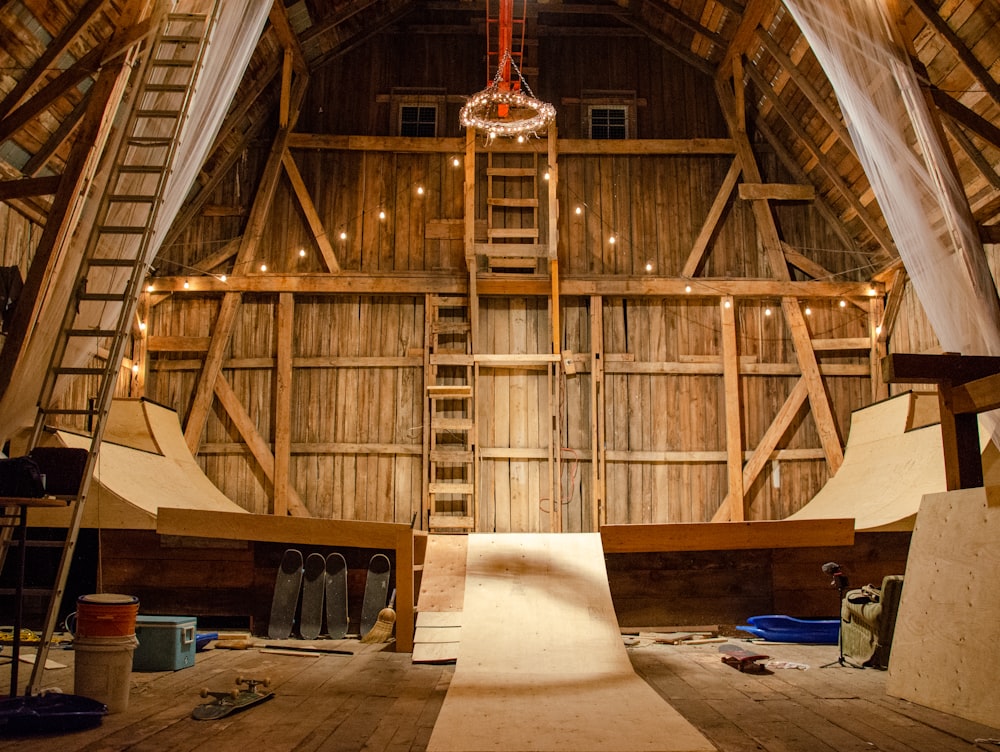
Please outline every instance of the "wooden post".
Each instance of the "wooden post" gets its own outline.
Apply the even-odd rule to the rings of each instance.
[[[278,515],[286,515],[288,511],[288,503],[290,476],[291,442],[291,401],[293,373],[294,303],[294,296],[290,293],[280,293],[277,305],[277,355],[276,362],[274,464],[273,493],[273,514]]]
[[[743,480],[743,454],[740,392],[739,361],[735,301],[731,296],[726,296],[720,302],[722,329],[723,373],[724,382],[728,488],[732,521],[743,521],[746,517]]]

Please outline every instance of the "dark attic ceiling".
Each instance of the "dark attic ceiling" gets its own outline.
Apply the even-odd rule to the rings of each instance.
[[[734,59],[741,60],[748,113],[758,142],[770,148],[794,179],[815,185],[818,206],[849,248],[867,255],[874,270],[892,270],[898,256],[847,131],[829,80],[784,5],[776,0],[553,0],[528,2],[540,39],[547,34],[643,34],[687,64],[710,76],[731,75]],[[15,0],[0,4],[0,170],[0,198],[39,223],[44,223],[58,176],[62,172],[98,66],[112,51],[109,42],[128,0]],[[902,34],[918,74],[935,104],[983,242],[1000,243],[1000,5],[996,0],[897,0]],[[277,0],[235,101],[172,234],[192,215],[252,141],[276,120],[284,48],[296,46],[310,71],[331,64],[375,35],[388,31],[434,29],[436,33],[482,33],[485,3],[458,0]]]

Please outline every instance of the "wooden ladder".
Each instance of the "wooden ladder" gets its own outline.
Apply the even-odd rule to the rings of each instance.
[[[547,272],[545,263],[549,255],[549,245],[540,241],[539,202],[539,182],[544,179],[539,170],[539,154],[533,151],[498,154],[488,150],[486,177],[486,213],[487,217],[486,242],[474,244],[476,257],[484,259],[483,271],[492,273],[528,275]]]
[[[426,385],[429,408],[429,435],[427,511],[429,533],[460,533],[473,531],[476,527],[476,487],[475,458],[476,430],[474,366],[469,300],[467,296],[451,295],[429,295],[428,300],[429,353]]]
[[[82,257],[74,286],[75,294],[66,311],[43,383],[27,451],[39,445],[44,431],[56,425],[86,434],[90,440],[82,481],[76,495],[64,500],[72,508],[58,568],[50,587],[28,589],[19,587],[20,595],[47,598],[48,608],[27,694],[37,694],[62,601],[107,418],[136,314],[140,288],[149,270],[149,251],[167,180],[173,165],[178,137],[190,103],[193,83],[201,66],[211,20],[203,14],[165,14],[157,32],[138,62],[136,91]],[[11,539],[9,526],[0,539],[0,562],[4,561]],[[22,545],[19,558],[23,562],[26,545]]]

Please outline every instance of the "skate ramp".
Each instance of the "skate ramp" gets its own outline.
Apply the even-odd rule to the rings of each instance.
[[[946,491],[944,462],[940,427],[938,423],[915,428],[934,417],[926,415],[926,396],[906,393],[854,412],[842,467],[803,508],[785,519],[794,520],[844,518],[854,517],[856,532],[912,531],[921,499],[926,494]]]
[[[462,617],[462,633],[455,672],[428,746],[429,752],[468,752],[475,750],[613,752],[714,750],[714,746],[634,672],[625,650],[614,613],[599,534],[469,534],[467,568]]]
[[[165,507],[210,511],[242,512],[246,511],[227,497],[209,480],[187,448],[176,412],[146,400],[114,400],[84,511],[83,527],[117,529],[155,529],[158,509]],[[69,511],[57,509],[34,509],[29,516],[30,525],[64,527],[69,521]],[[88,437],[61,430],[52,435],[52,444],[88,449],[90,441]]]

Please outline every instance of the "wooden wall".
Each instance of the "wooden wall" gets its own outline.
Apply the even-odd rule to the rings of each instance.
[[[549,382],[547,367],[480,368],[477,399],[483,464],[480,480],[480,530],[591,530],[596,519],[595,492],[607,492],[606,522],[709,520],[727,491],[720,299],[601,295],[561,299],[561,347],[573,351],[578,370]],[[422,294],[295,295],[290,478],[312,515],[408,523],[421,509],[426,300]],[[380,275],[467,272],[461,236],[463,212],[464,153],[426,152],[319,148],[301,143],[290,151],[344,272]],[[567,155],[559,156],[559,265],[561,277],[676,277],[680,273],[733,159],[726,155]],[[715,138],[727,135],[710,80],[639,36],[601,38],[544,36],[538,40],[537,95],[557,104],[560,137],[581,136],[584,97],[593,92],[634,90],[640,138]],[[377,36],[313,75],[296,130],[302,134],[393,135],[393,91],[428,90],[444,102],[443,136],[460,136],[456,113],[465,96],[483,88],[481,37],[468,35]],[[778,301],[736,299],[744,448],[752,452],[795,383],[799,369]],[[219,305],[219,296],[176,293],[152,306],[148,397],[176,408],[185,421]],[[222,371],[265,444],[275,441],[276,294],[245,294]],[[240,236],[270,143],[255,142],[216,191],[214,203],[164,251],[157,274],[180,275]],[[802,506],[826,481],[827,467],[811,415],[803,408],[749,493],[752,518],[779,518]],[[273,489],[225,410],[215,404],[197,455],[206,472],[229,496],[252,512],[268,511]],[[321,274],[322,260],[287,176],[280,177],[257,256],[243,273]],[[551,311],[546,297],[516,295],[483,298],[479,309],[481,353],[549,353],[551,346]],[[749,203],[731,197],[703,267],[706,277],[769,278]],[[784,238],[843,279],[859,279],[858,263],[810,205],[782,205],[778,215]],[[838,372],[825,379],[841,434],[846,437],[851,411],[872,401],[867,352],[824,352],[819,361]],[[868,337],[867,312],[829,300],[806,301],[813,338]],[[554,411],[561,445],[559,525],[551,517],[548,426]],[[602,353],[602,400],[593,401],[592,354]],[[594,489],[594,449],[606,460],[605,488]],[[787,180],[765,150],[763,164],[775,180]],[[596,420],[605,425],[604,446],[593,446]],[[485,158],[475,168],[484,177]]]

